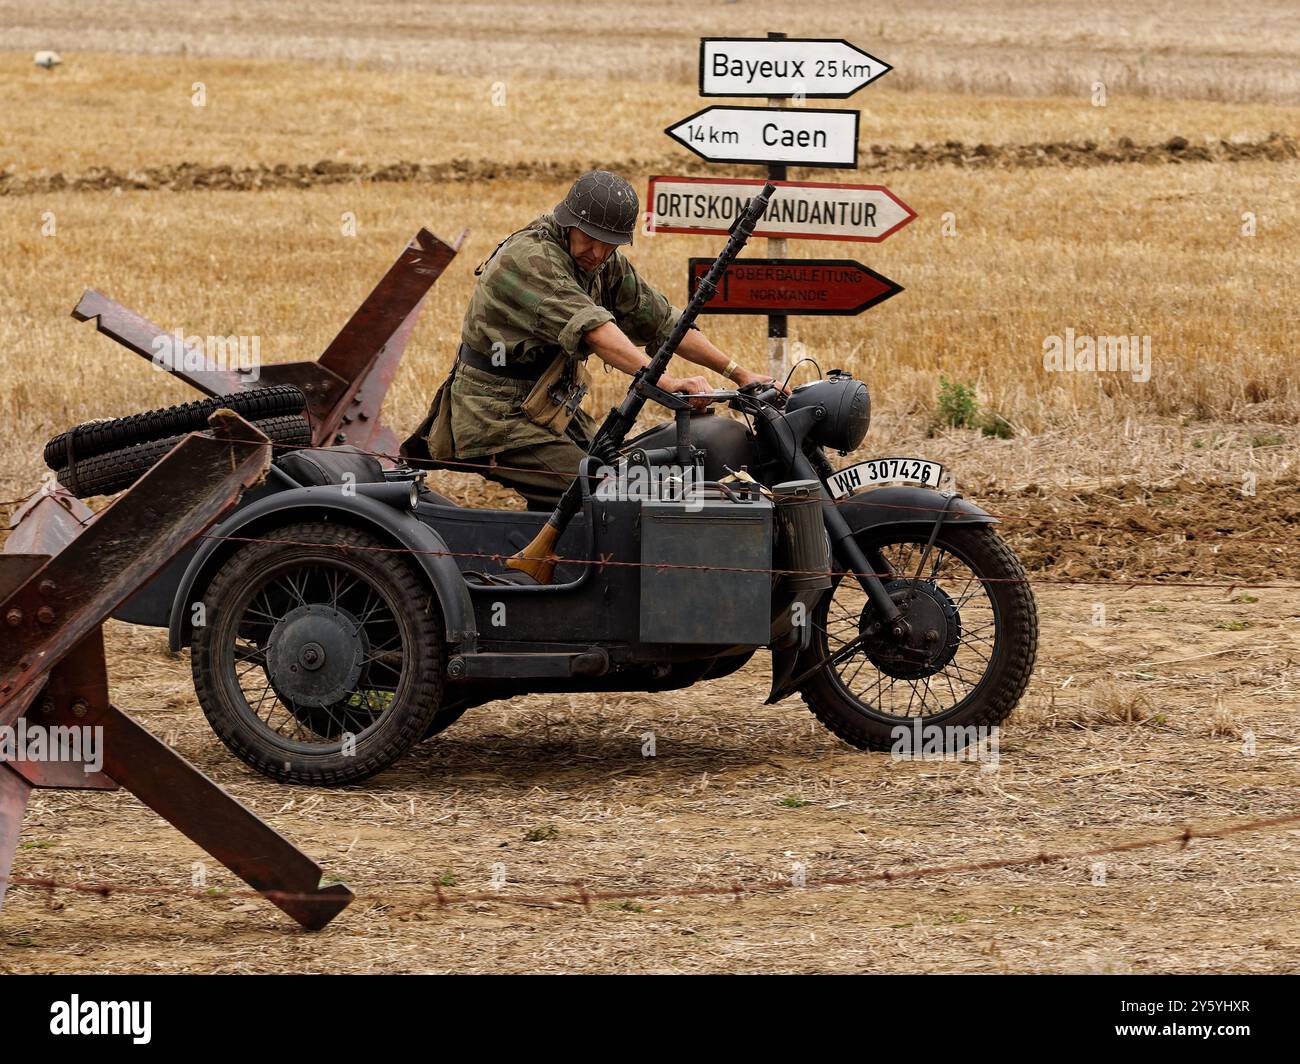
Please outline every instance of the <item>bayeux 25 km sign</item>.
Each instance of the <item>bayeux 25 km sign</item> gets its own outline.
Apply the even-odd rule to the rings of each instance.
[[[915,218],[917,213],[884,186],[788,181],[775,181],[777,189],[754,235],[760,237],[880,242]],[[648,229],[653,232],[725,235],[762,179],[674,177],[651,176],[647,200],[649,212]]]
[[[702,38],[700,42],[699,91],[700,96],[758,97],[846,98],[891,69],[890,65],[842,39],[774,38]]]
[[[740,258],[734,261],[724,273],[715,296],[703,308],[702,313],[770,313],[812,315],[852,315],[860,313],[902,291],[901,286],[855,260],[771,259]],[[689,261],[688,288],[692,296],[714,260],[692,257]]]

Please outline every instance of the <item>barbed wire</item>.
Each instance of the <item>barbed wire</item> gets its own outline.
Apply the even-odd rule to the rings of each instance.
[[[357,901],[370,904],[399,903],[407,906],[444,908],[465,903],[495,903],[533,906],[579,904],[590,910],[592,902],[628,900],[649,897],[731,896],[738,902],[746,894],[898,882],[924,878],[1057,863],[1176,844],[1185,849],[1193,839],[1213,839],[1300,822],[1299,813],[1215,829],[1184,828],[1181,833],[1066,852],[1044,852],[961,863],[808,878],[799,886],[786,879],[701,883],[660,886],[643,883],[634,888],[591,889],[578,880],[570,893],[521,894],[495,890],[484,893],[449,893],[439,886],[426,895],[359,895]],[[60,890],[102,895],[184,895],[206,899],[243,897],[306,902],[322,900],[320,895],[238,889],[182,888],[109,882],[81,883],[42,877],[10,876],[7,884],[52,892]],[[1300,590],[1300,583],[1256,584],[1244,582],[1107,579],[999,578],[974,576],[981,584],[1026,583],[1045,585],[1171,588]],[[466,558],[503,564],[509,556],[498,553],[318,542],[266,536],[206,535],[198,537],[206,540],[273,543],[294,546]],[[606,566],[800,576],[819,575],[838,577],[858,575],[853,572],[618,560],[607,556],[558,560],[572,565]],[[989,514],[1006,520],[1071,521],[1070,515]],[[1283,546],[1291,541],[1252,540],[1242,536],[1190,542],[1225,544],[1252,542]],[[483,473],[487,469],[539,472],[522,467],[488,466],[483,463],[459,462],[467,472]],[[947,508],[875,503],[882,508],[938,513]],[[1169,535],[1148,530],[1111,528],[1121,534]],[[399,462],[400,456],[357,450]],[[323,447],[305,448],[272,443],[295,450],[329,450]],[[27,498],[0,503],[4,507],[23,504]],[[554,473],[556,477],[577,478],[579,473]]]
[[[1191,581],[1141,580],[1120,578],[1102,579],[1021,578],[978,578],[982,584],[1002,583],[1031,583],[1050,586],[1088,586],[1159,587],[1202,589],[1300,590],[1300,583],[1249,583],[1244,580],[1228,581]],[[609,557],[595,559],[559,559],[567,564],[606,566],[632,566],[658,569],[685,569],[706,572],[765,573],[769,575],[818,575],[825,571],[655,562],[616,561]],[[1187,543],[1217,546],[1247,543],[1264,546],[1281,547],[1292,545],[1292,541],[1230,536],[1200,537],[1183,532],[1103,526],[1092,530],[1100,534],[1110,532],[1123,535],[1168,536],[1172,545]],[[582,475],[576,472],[548,471],[454,459],[441,464],[465,467],[462,471],[482,475],[488,470],[515,471],[573,480]],[[357,545],[336,545],[343,549],[384,549],[392,552],[475,559],[503,564],[507,557],[496,553],[464,552],[410,548],[368,548]],[[1001,520],[1047,523],[1057,521],[1069,524],[1081,518],[1066,514],[1006,514],[984,511],[988,516]],[[910,504],[871,502],[875,508],[932,514],[951,513],[948,506],[939,507]],[[269,447],[296,451],[332,451],[330,446],[307,446],[269,441]],[[387,452],[353,447],[351,451],[404,464],[407,459]],[[335,545],[257,537],[260,541],[302,546],[331,546]],[[778,493],[757,484],[766,496],[776,501],[786,498],[805,498],[786,493]],[[828,501],[836,505],[849,504],[862,498],[856,495]],[[208,535],[199,538],[238,540],[242,537]],[[851,571],[829,571],[831,577],[854,575]],[[72,515],[82,526],[88,525],[95,517],[82,519]],[[0,504],[8,506],[27,502],[30,497]],[[950,524],[950,528],[964,523],[959,515]],[[897,574],[874,574],[886,579]],[[747,487],[749,482],[740,481],[738,486]]]
[[[825,575],[834,578],[860,575],[853,570],[791,569],[749,566],[714,565],[702,563],[677,563],[665,561],[632,561],[603,556],[598,558],[557,558],[557,564],[593,566],[602,571],[604,567],[642,568],[658,570],[681,569],[694,571],[797,576]],[[466,558],[503,564],[512,556],[496,552],[453,551],[448,549],[426,549],[394,546],[320,542],[268,536],[220,535],[205,533],[196,538],[207,540],[259,543],[318,548],[456,558]],[[1104,580],[1001,577],[981,577],[976,575],[971,578],[983,584],[1017,584],[1079,586],[1172,587],[1210,589],[1300,590],[1300,583],[1252,584],[1242,580],[1227,582],[1192,581],[1156,581],[1116,578]],[[881,579],[897,577],[897,572],[874,573]]]
[[[575,472],[537,469],[469,459],[439,459],[435,470],[412,466],[404,456],[348,445],[352,452],[390,461],[396,464],[424,473],[439,469],[483,476],[491,472],[518,472],[565,481],[577,480],[582,474]],[[986,514],[999,520],[1032,521],[1072,520],[1071,515],[1039,514],[1010,514],[984,510]],[[946,506],[871,502],[876,508],[935,514],[950,512]],[[290,452],[311,451],[333,452],[339,448],[329,445],[305,445],[267,440],[269,448]],[[803,497],[794,494],[777,492],[766,486],[737,479],[727,485],[742,488],[751,483],[767,497],[775,501]],[[1112,530],[1135,535],[1172,535],[1177,533],[1140,529],[1125,528]],[[862,502],[862,496],[856,494],[842,498],[821,500],[837,506]],[[1233,537],[1232,542],[1250,542],[1268,545],[1290,545],[1290,540],[1262,540]],[[21,504],[28,499],[18,499],[0,504],[5,507]],[[232,437],[232,442],[260,442]],[[1154,490],[1149,484],[1144,490]]]
[[[1194,839],[1219,839],[1248,832],[1265,831],[1300,822],[1300,812],[1217,828],[1195,829],[1186,826],[1179,833],[1068,851],[1046,851],[957,863],[819,877],[807,877],[798,885],[789,878],[748,881],[733,878],[723,882],[657,885],[643,882],[635,888],[588,889],[583,880],[574,880],[572,893],[517,894],[498,890],[470,893],[450,893],[438,886],[429,894],[357,894],[354,901],[363,904],[396,903],[415,908],[443,908],[466,903],[494,903],[527,906],[554,906],[579,903],[589,910],[592,902],[703,896],[732,896],[738,903],[745,894],[766,894],[883,883],[890,884],[935,877],[1056,864],[1176,844],[1184,851]],[[261,897],[271,901],[296,902],[324,902],[323,895],[248,888],[178,887],[100,881],[91,883],[62,881],[50,877],[12,876],[0,880],[12,887],[101,895],[174,896],[208,900]]]

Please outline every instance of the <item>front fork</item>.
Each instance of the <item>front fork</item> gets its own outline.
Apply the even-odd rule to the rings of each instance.
[[[883,625],[895,639],[903,639],[909,632],[909,626],[863,551],[858,545],[848,524],[834,501],[824,495],[822,501],[823,518],[831,543],[833,553],[846,570],[853,573]],[[817,467],[801,450],[793,456],[792,468],[797,479],[817,480],[825,485],[833,470],[825,456],[817,452]]]

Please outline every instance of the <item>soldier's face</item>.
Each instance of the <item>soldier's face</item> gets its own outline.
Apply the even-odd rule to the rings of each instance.
[[[590,237],[575,226],[568,229],[568,243],[570,254],[584,271],[589,272],[599,267],[609,256],[616,246]]]

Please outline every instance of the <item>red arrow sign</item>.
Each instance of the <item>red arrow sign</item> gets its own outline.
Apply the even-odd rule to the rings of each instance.
[[[717,295],[704,306],[703,313],[768,313],[814,315],[855,315],[903,290],[901,286],[854,260],[770,259],[742,259],[732,262],[719,284]],[[692,295],[714,260],[706,258],[690,258],[687,285]]]

